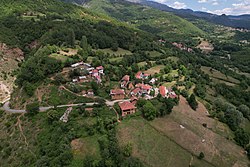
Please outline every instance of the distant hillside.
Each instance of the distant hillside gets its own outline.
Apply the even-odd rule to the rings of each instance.
[[[204,35],[203,31],[188,21],[170,13],[163,12],[149,7],[138,4],[133,3],[122,0],[91,0],[83,4],[93,10],[110,16],[124,22],[126,22],[133,26],[137,27],[145,31],[156,34],[170,40],[175,40],[179,38],[184,39],[187,37]],[[77,3],[79,1],[71,0],[73,3]],[[83,3],[78,3],[81,4]]]
[[[198,19],[203,19],[210,22],[222,25],[231,27],[240,28],[250,29],[250,15],[233,16],[221,15],[217,15],[209,13],[197,11],[195,11],[188,9],[175,9],[163,4],[151,1],[143,0],[133,1],[135,0],[127,0],[130,1],[142,4],[148,6],[164,11],[171,12],[175,14],[184,18],[191,19],[191,20]]]

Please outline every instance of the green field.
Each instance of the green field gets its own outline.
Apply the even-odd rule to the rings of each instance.
[[[210,67],[202,66],[201,69],[204,73],[208,74],[215,82],[224,83],[230,86],[232,86],[236,84],[239,84],[240,82],[240,81],[230,76],[226,76],[226,75],[217,70],[213,69]],[[210,70],[212,69],[212,71]]]
[[[181,147],[172,140],[162,133],[157,130],[146,121],[139,117],[131,119],[125,120],[119,125],[118,130],[118,134],[119,141],[121,145],[127,144],[130,141],[133,145],[133,156],[140,158],[147,166],[153,166],[157,167],[168,166],[181,167],[188,166],[190,163],[195,166],[200,167],[213,167],[208,163],[197,159],[189,152]]]

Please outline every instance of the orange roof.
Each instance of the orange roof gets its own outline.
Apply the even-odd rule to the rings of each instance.
[[[142,84],[141,89],[145,90],[149,90],[153,87],[152,86],[145,84],[147,85],[143,85]]]
[[[125,94],[124,90],[122,89],[114,89],[110,91],[110,94]]]
[[[124,101],[126,102],[119,103],[119,105],[122,111],[124,111],[133,109],[137,108],[130,102],[128,101]]]
[[[140,92],[141,89],[139,88],[137,88],[133,90],[132,93],[136,94]]]
[[[140,84],[136,84],[136,87],[140,88],[144,90],[149,90],[153,87],[147,84],[143,84],[139,83]]]
[[[161,95],[164,96],[166,95],[166,87],[164,86],[160,86],[159,89]]]
[[[135,76],[137,79],[141,79],[141,76],[142,72],[140,71],[138,72],[137,72]]]

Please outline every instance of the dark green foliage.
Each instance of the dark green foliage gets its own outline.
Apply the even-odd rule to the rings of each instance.
[[[205,156],[203,152],[200,152],[199,157],[198,155],[198,159],[203,159]]]
[[[29,115],[33,116],[37,114],[38,114],[39,110],[39,103],[38,102],[34,102],[26,105],[26,110]]]
[[[52,58],[50,58],[47,56],[51,51],[49,47],[43,47],[45,48],[40,48],[36,53],[36,54],[27,60],[21,67],[19,74],[17,75],[17,79],[16,81],[19,86],[24,86],[28,83],[34,84],[45,79],[48,75],[58,72],[62,67],[60,61],[58,61]]]
[[[129,142],[129,143],[124,146],[123,151],[124,156],[129,157],[130,157],[132,153],[132,147],[133,149],[132,145],[133,144]]]
[[[143,105],[142,110],[144,116],[147,120],[151,121],[155,119],[157,113],[156,109],[150,101],[148,101]]]
[[[198,106],[198,102],[197,102],[194,94],[192,94],[187,100],[190,106],[193,110],[196,110]]]
[[[243,115],[245,118],[250,119],[250,111],[249,107],[243,104],[239,106],[238,109]]]
[[[245,132],[242,128],[238,128],[235,132],[234,135],[235,133],[235,138],[234,138],[237,143],[241,146],[245,148],[249,143],[249,138],[250,140],[249,135],[249,134]]]
[[[197,84],[194,90],[194,93],[198,96],[204,99],[206,95],[206,88],[203,86],[205,85]]]
[[[49,124],[51,124],[55,121],[58,121],[59,119],[59,112],[56,110],[50,110],[47,112],[47,116]]]

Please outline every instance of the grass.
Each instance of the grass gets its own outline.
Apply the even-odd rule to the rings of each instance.
[[[160,52],[154,51],[151,51],[147,52],[150,56],[152,58],[160,57],[162,54]]]
[[[210,71],[211,67],[202,66],[201,69],[204,73],[208,74],[213,80],[217,82],[224,83],[230,86],[237,84],[241,83],[240,82],[240,81],[230,76],[227,76],[219,71],[214,69],[213,68],[211,73]]]
[[[168,57],[167,59],[173,61],[174,62],[178,62],[179,60],[179,58],[178,57],[170,56],[172,57]]]
[[[151,68],[144,72],[149,74],[152,75],[160,73],[160,70],[164,69],[165,66],[163,65],[159,65],[155,66]]]
[[[118,137],[121,145],[125,145],[126,143],[131,142],[133,146],[133,151],[132,155],[139,158],[141,160],[148,166],[157,166],[155,167],[167,166],[172,167],[170,166],[180,167],[187,166],[191,163],[192,155],[173,141],[164,134],[160,132],[153,127],[145,120],[139,117],[129,119],[125,120],[119,125],[118,130]],[[192,164],[202,167],[212,167],[204,161],[200,161],[195,158]]]
[[[118,50],[116,51],[114,51],[110,49],[99,49],[96,51],[101,51],[107,54],[119,56],[120,55],[132,55],[132,54],[129,50],[121,49],[123,48],[118,48]]]
[[[54,53],[56,54],[52,54],[48,57],[54,58],[62,62],[66,62],[68,58],[69,57],[59,54],[58,54]]]
[[[97,135],[93,135],[95,136],[83,137],[85,138],[76,139],[71,142],[71,146],[74,158],[70,166],[72,167],[76,167],[83,164],[82,163],[83,159],[87,156],[92,156],[96,158],[94,159],[100,160],[101,158],[100,154],[100,150],[98,140],[101,136]]]
[[[121,62],[123,58],[124,57],[119,57],[115,58],[111,58],[109,59],[111,63],[112,62]]]

